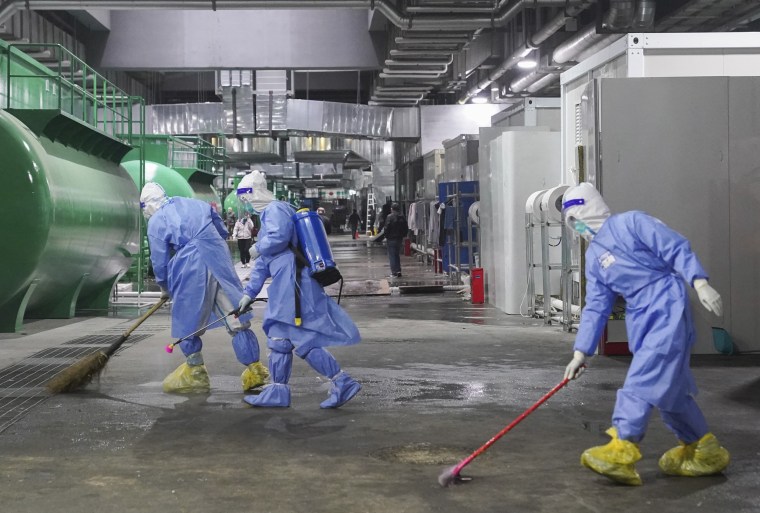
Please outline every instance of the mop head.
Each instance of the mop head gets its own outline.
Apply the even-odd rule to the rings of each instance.
[[[444,488],[449,486],[453,484],[458,484],[471,481],[473,479],[470,477],[466,477],[459,474],[461,468],[458,469],[459,465],[455,465],[450,467],[446,469],[439,475],[438,480],[439,484]]]
[[[109,358],[104,352],[98,351],[82,359],[58,374],[47,383],[46,387],[52,394],[72,392],[85,386],[91,382],[93,378],[101,373],[105,366]]]

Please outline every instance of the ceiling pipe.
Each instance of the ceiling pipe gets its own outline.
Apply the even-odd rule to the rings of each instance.
[[[590,0],[587,0],[574,6],[567,7],[564,12],[554,17],[545,25],[531,36],[526,42],[527,46],[521,47],[506,59],[483,80],[479,82],[475,87],[470,88],[458,102],[462,104],[485,89],[492,83],[497,80],[524,58],[535,48],[565,26],[566,21],[574,17],[594,3]]]
[[[410,73],[400,74],[390,74],[382,72],[378,74],[380,78],[402,78],[423,79],[428,80],[432,78],[440,78],[443,73],[436,75],[423,75]]]
[[[595,24],[591,24],[584,29],[575,36],[556,47],[552,55],[552,61],[561,64],[568,62],[581,52],[603,38],[605,34],[597,34]]]
[[[510,85],[510,91],[517,93],[524,91],[531,93],[535,93],[554,83],[559,77],[559,73],[554,73],[546,74],[536,71],[513,81]],[[597,43],[578,54],[573,58],[580,61],[590,56],[605,48],[617,40],[624,36],[621,34],[612,34],[605,37]]]
[[[436,44],[430,43],[396,43],[396,47],[402,49],[406,49],[413,50],[411,49],[424,50],[446,50],[450,52],[459,52],[464,47],[465,43],[449,43],[445,42]]]
[[[420,69],[416,68],[412,69],[399,69],[383,68],[382,73],[390,75],[406,74],[423,75],[432,75],[439,76],[447,72],[447,66],[442,69]]]
[[[530,93],[535,93],[556,82],[559,78],[559,74],[547,74],[526,87],[526,91]]]
[[[170,10],[174,9],[191,10],[266,9],[303,9],[336,8],[376,9],[386,17],[390,23],[404,30],[434,31],[445,30],[475,30],[485,27],[503,27],[525,8],[535,8],[547,6],[565,7],[586,0],[515,0],[511,2],[502,1],[487,15],[464,16],[460,15],[420,15],[403,16],[390,0],[8,0],[0,8],[0,24],[19,10],[81,10],[90,9],[125,10],[153,9]]]
[[[639,0],[639,5],[634,16],[632,27],[637,30],[654,27],[654,22],[656,10],[656,0]]]
[[[386,92],[382,94],[378,93],[371,95],[371,98],[375,100],[382,99],[393,99],[412,100],[414,99],[418,101],[424,98],[425,95],[420,93],[414,94],[404,94],[400,93],[396,94]]]
[[[409,61],[403,60],[387,59],[384,61],[386,65],[391,66],[447,66],[452,63],[453,59],[441,60],[419,60]]]
[[[424,6],[407,6],[405,9],[406,12],[419,13],[478,13],[480,14],[493,12],[493,9],[489,7],[454,7],[456,6],[448,7]]]
[[[632,26],[634,15],[634,10],[636,6],[636,0],[610,0],[609,10],[602,24],[602,26],[606,29],[614,31],[620,30]]]
[[[554,53],[561,51],[560,58],[567,59],[565,62],[572,60],[580,61],[596,53],[622,37],[622,34],[595,34],[595,27],[591,26],[587,28],[570,40],[557,47]],[[558,77],[557,73],[547,74],[538,73],[539,76],[523,77],[512,82],[509,88],[514,92],[526,91],[533,93],[541,90],[554,82]],[[559,61],[553,56],[554,63],[564,63]],[[639,8],[646,7],[640,5]]]
[[[377,92],[388,91],[395,91],[422,92],[428,92],[432,90],[433,86],[421,86],[417,87],[413,86],[376,86],[375,89]]]
[[[453,45],[461,43],[465,43],[469,41],[470,37],[451,37],[447,36],[435,37],[428,37],[412,38],[400,36],[394,38],[395,44],[449,44]]]
[[[428,50],[424,49],[416,50],[406,49],[408,50],[403,50],[391,49],[389,52],[392,57],[413,57],[417,58],[434,55],[439,56],[451,56],[452,52],[444,50]]]
[[[510,92],[519,92],[525,89],[530,85],[544,77],[544,73],[537,71],[533,71],[512,81],[509,86]]]

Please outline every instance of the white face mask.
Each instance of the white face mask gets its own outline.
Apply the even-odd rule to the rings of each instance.
[[[261,214],[271,201],[253,200],[251,204],[254,210],[257,214]]]

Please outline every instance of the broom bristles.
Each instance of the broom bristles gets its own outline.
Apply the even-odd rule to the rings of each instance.
[[[456,466],[445,468],[444,472],[439,475],[438,480],[439,484],[443,487],[447,487],[455,482],[458,474],[455,474]]]
[[[77,362],[58,374],[47,383],[46,387],[50,392],[55,394],[60,393],[72,392],[90,383],[95,376],[100,374],[107,364],[109,357],[102,351],[98,351],[81,359]]]

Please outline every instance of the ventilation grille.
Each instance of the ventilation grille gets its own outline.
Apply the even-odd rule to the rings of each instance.
[[[0,370],[0,434],[35,406],[51,396],[44,386],[50,379],[80,359],[101,350],[104,350],[119,339],[124,328],[112,334],[91,334],[68,341],[59,346],[42,350],[15,364]],[[149,326],[151,333],[141,334],[132,334],[119,349],[119,351],[144,339],[154,335],[157,329],[162,329],[157,325]],[[129,321],[124,324],[134,323]]]

